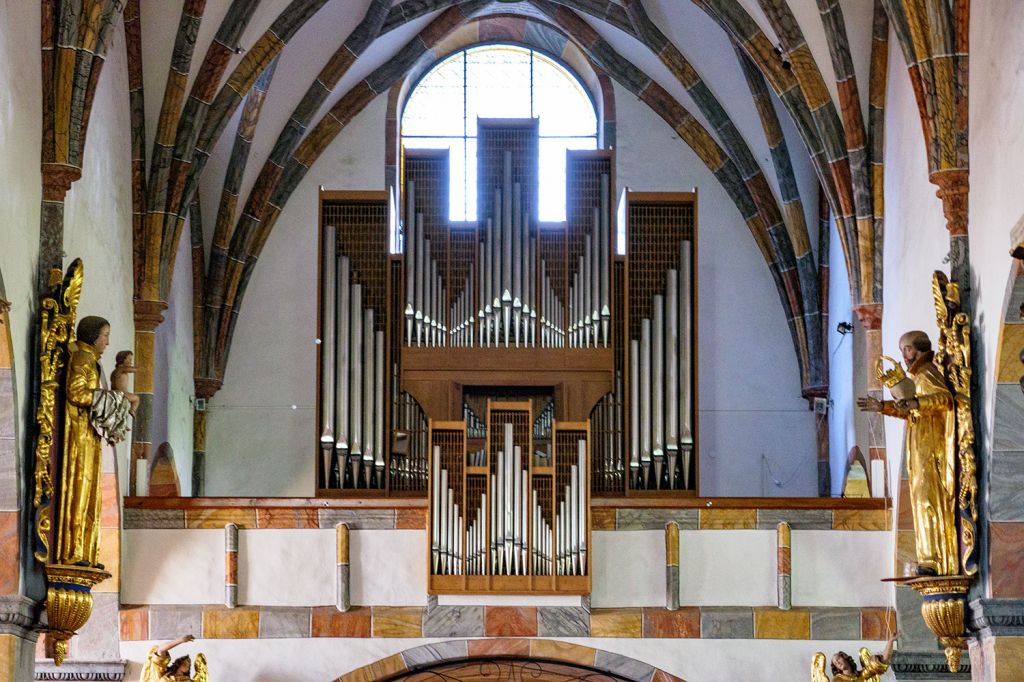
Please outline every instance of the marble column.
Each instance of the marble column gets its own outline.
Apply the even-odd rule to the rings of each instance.
[[[666,609],[670,611],[678,611],[680,604],[680,586],[679,549],[679,525],[675,521],[666,523],[665,528],[666,558]]]
[[[777,525],[777,607],[782,610],[789,610],[792,606],[791,560],[791,529],[789,523],[780,521]]]
[[[336,527],[337,576],[336,593],[336,606],[339,611],[345,612],[351,608],[350,591],[349,541],[349,526],[344,523],[339,523]]]
[[[134,312],[135,332],[135,343],[134,354],[136,369],[134,380],[134,390],[140,399],[133,425],[132,434],[133,439],[128,476],[129,495],[136,495],[136,467],[148,465],[152,446],[151,439],[151,423],[154,395],[154,362],[155,330],[163,320],[163,313],[168,305],[163,301],[154,301],[136,300]]]

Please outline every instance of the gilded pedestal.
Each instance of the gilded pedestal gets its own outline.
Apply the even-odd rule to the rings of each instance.
[[[111,577],[110,573],[94,568],[51,564],[46,566],[48,633],[55,643],[54,662],[60,666],[67,653],[67,644],[70,639],[87,621],[91,613],[93,605],[92,588],[99,583]]]

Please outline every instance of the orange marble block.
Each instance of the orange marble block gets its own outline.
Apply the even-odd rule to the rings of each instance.
[[[141,641],[149,639],[149,612],[148,607],[129,607],[123,606],[119,612],[120,634],[120,639],[124,641]]]
[[[810,639],[810,613],[806,611],[793,610],[755,609],[753,613],[754,617],[754,635],[756,639]]]
[[[889,530],[891,526],[891,510],[883,509],[866,510],[862,509],[834,509],[833,514],[833,530]]]
[[[318,510],[314,509],[256,509],[256,520],[258,528],[263,529],[319,529]]]
[[[343,637],[366,638],[370,637],[372,632],[371,623],[371,609],[367,607],[354,607],[344,613],[339,611],[333,606],[312,608],[311,632],[313,637]]]
[[[580,646],[555,640],[539,639],[531,639],[530,644],[530,656],[534,658],[544,658],[575,663],[587,666],[594,666],[596,658],[597,650],[592,648]]]
[[[641,608],[615,608],[613,609],[592,609],[591,614],[591,633],[593,637],[608,637],[637,638],[642,637],[643,613]]]
[[[185,509],[185,515],[186,529],[221,529],[229,523],[234,523],[240,528],[252,529],[257,527],[255,509],[223,508],[221,509]]]
[[[674,611],[658,608],[643,608],[643,638],[700,638],[700,609],[696,607],[684,607]]]
[[[203,612],[203,630],[202,638],[207,639],[254,639],[258,637],[259,627],[259,608],[244,607],[240,608],[206,607]]]
[[[882,608],[861,608],[861,638],[865,640],[885,640],[889,633],[896,633],[897,627],[896,614],[894,610]]]
[[[389,637],[418,638],[422,636],[423,607],[372,607],[372,637]]]
[[[20,537],[18,519],[18,512],[12,511],[0,512],[0,556],[5,557],[0,563],[0,595],[15,595],[19,593],[20,577]]]
[[[756,529],[757,521],[757,509],[707,509],[701,508],[699,512],[700,529]]]
[[[477,639],[468,641],[468,656],[473,657],[500,656],[517,656],[528,657],[530,653],[531,643],[529,639],[513,638],[514,639],[505,638],[501,639]]]
[[[396,515],[396,520],[395,525],[396,529],[409,529],[424,530],[427,526],[427,510],[424,508],[414,508],[412,509],[398,509]]]
[[[616,512],[614,508],[591,508],[591,524],[593,530],[615,530],[616,526]]]
[[[537,636],[538,630],[538,612],[536,607],[485,607],[485,635],[491,637],[528,637]]]

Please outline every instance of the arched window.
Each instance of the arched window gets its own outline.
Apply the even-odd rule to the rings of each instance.
[[[597,115],[589,94],[577,78],[563,66],[546,55],[521,46],[502,44],[475,47],[455,53],[438,64],[421,79],[407,99],[402,118],[401,134],[403,146],[410,148],[448,148],[450,152],[450,221],[471,221],[477,218],[476,184],[477,118],[539,118],[539,221],[561,221],[565,219],[565,152],[569,149],[597,149]]]

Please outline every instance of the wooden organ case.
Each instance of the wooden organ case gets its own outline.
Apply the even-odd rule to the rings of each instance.
[[[612,150],[567,152],[567,219],[560,224],[538,222],[538,139],[536,119],[480,119],[478,131],[478,221],[462,223],[448,221],[448,150],[404,150],[401,194],[397,204],[389,193],[321,191],[317,452],[317,494],[327,497],[428,497],[429,592],[589,593],[590,498],[695,496],[697,488],[696,245],[696,193],[622,193],[614,209],[615,167]]]

